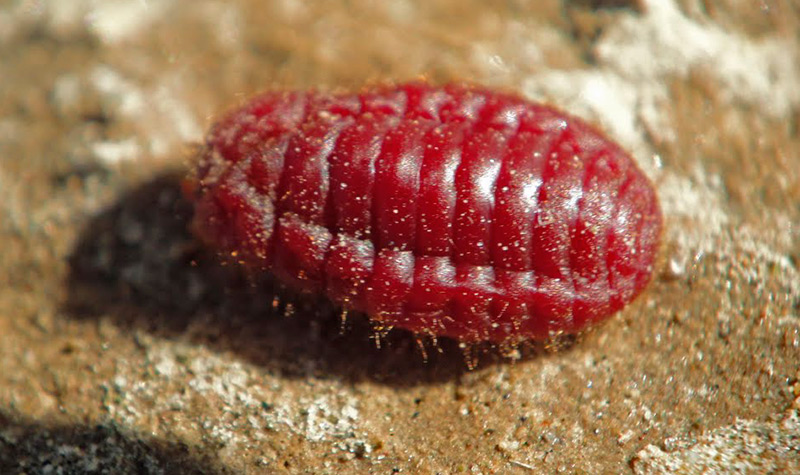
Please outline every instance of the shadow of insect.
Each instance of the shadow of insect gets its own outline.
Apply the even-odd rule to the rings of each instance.
[[[186,340],[236,354],[283,376],[303,377],[312,368],[316,377],[333,377],[356,381],[365,379],[401,386],[456,379],[471,367],[509,363],[509,356],[519,359],[535,357],[553,346],[535,343],[508,351],[488,346],[463,347],[453,340],[443,339],[434,342],[401,330],[378,332],[363,315],[351,315],[343,322],[340,312],[322,297],[292,294],[265,276],[249,274],[240,266],[226,264],[199,244],[188,231],[193,209],[181,191],[182,173],[176,172],[159,176],[122,196],[115,204],[88,222],[69,260],[70,269],[64,308],[69,316],[78,319],[110,319],[114,324],[126,329],[146,332],[157,337]],[[556,342],[558,347],[570,347],[571,340]]]

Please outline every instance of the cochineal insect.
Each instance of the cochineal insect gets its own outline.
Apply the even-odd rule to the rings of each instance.
[[[194,230],[203,241],[257,271],[267,271],[296,292],[322,293],[346,311],[364,312],[381,328],[401,328],[426,335],[451,337],[463,343],[487,341],[504,344],[576,333],[620,310],[643,290],[652,274],[663,222],[654,187],[625,151],[587,123],[554,108],[476,86],[455,84],[438,87],[422,81],[405,84],[376,86],[351,95],[310,92],[270,92],[254,98],[219,121],[210,131],[194,175]]]

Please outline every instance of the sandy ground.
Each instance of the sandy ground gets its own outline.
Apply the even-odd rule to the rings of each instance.
[[[375,1],[62,0],[0,1],[0,473],[699,473],[800,473],[800,7],[793,0],[514,1]],[[469,372],[458,346],[446,341],[424,361],[413,336],[394,331],[377,345],[364,319],[351,318],[342,330],[336,312],[323,302],[303,301],[221,265],[186,232],[191,211],[179,188],[199,142],[217,114],[266,88],[354,89],[369,82],[421,77],[437,82],[468,79],[552,103],[595,122],[631,151],[657,187],[666,218],[663,252],[654,282],[643,296],[604,325],[572,341],[540,342],[512,361],[491,350],[478,352],[479,367]]]

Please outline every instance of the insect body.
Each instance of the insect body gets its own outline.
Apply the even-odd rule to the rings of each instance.
[[[296,291],[322,293],[346,309],[364,312],[382,325],[464,341],[513,342],[575,332],[616,312],[641,292],[650,277],[661,231],[661,214],[652,185],[623,150],[585,122],[557,110],[510,95],[463,85],[437,87],[420,82],[362,90],[361,94],[335,95],[311,92],[274,92],[259,96],[221,120],[210,132],[195,178],[197,186],[194,228],[202,239],[256,269],[267,270]]]

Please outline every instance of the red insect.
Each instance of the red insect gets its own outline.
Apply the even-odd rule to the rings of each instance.
[[[576,332],[616,312],[642,291],[651,276],[663,221],[653,187],[627,153],[585,122],[552,108],[509,95],[466,85],[433,86],[417,82],[403,85],[371,88],[354,95],[335,95],[312,92],[273,92],[257,97],[219,122],[209,134],[197,174],[195,230],[203,240],[254,268],[268,270],[293,289],[303,292],[322,292],[344,309],[365,312],[383,328],[398,327],[428,335],[453,337],[463,342],[488,341],[506,343]]]

